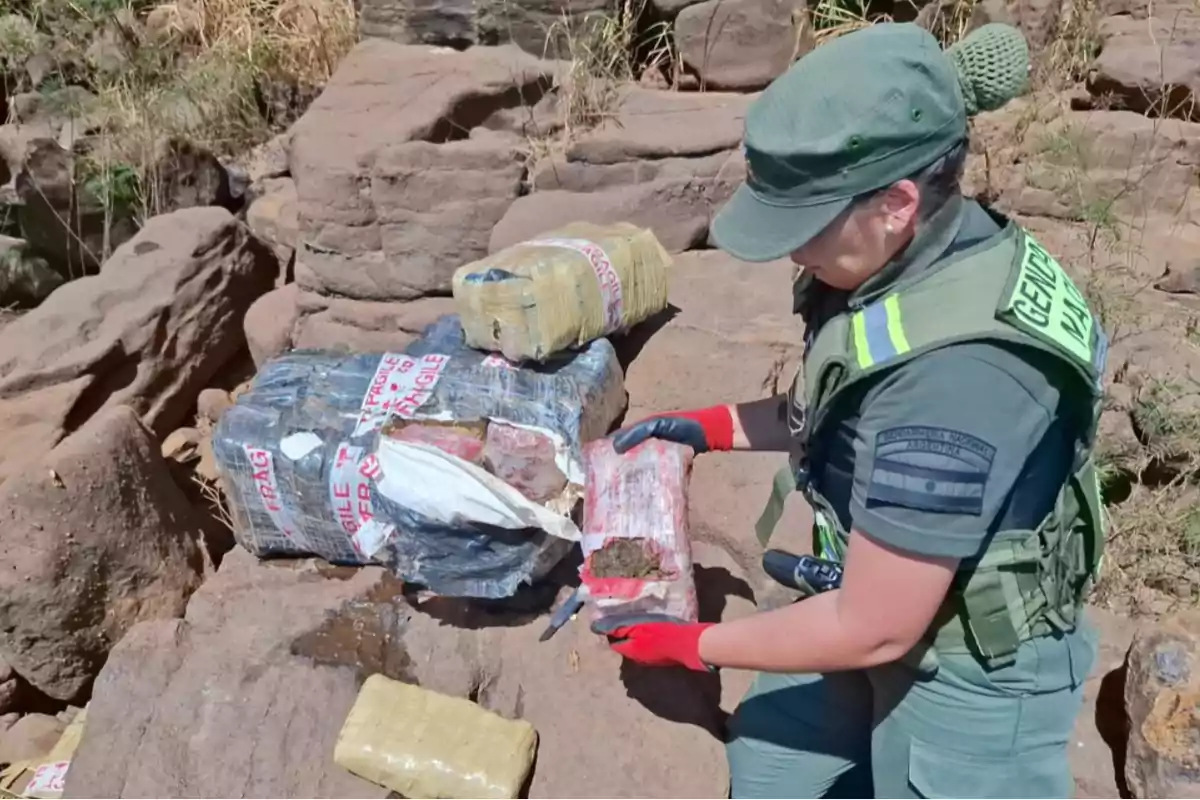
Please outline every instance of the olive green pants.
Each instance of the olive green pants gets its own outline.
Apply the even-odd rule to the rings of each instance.
[[[971,656],[944,657],[934,678],[922,681],[911,668],[895,663],[866,670],[804,675],[760,674],[730,720],[727,748],[733,798],[881,797],[892,798],[1070,798],[1074,792],[1066,750],[1082,703],[1082,686],[1095,661],[1096,635],[1087,620],[1068,636],[1043,637],[1022,644],[1014,665],[987,673]]]

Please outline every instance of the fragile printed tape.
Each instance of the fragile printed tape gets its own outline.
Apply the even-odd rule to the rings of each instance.
[[[65,780],[71,761],[64,760],[40,765],[27,785],[24,793],[28,796],[61,795],[64,789]]]
[[[586,257],[598,281],[604,306],[605,317],[604,336],[620,329],[623,316],[623,293],[619,276],[611,260],[605,251],[595,243],[585,239],[553,237],[533,240],[523,243],[527,246],[559,247],[573,250],[580,253]]]
[[[269,450],[243,445],[244,450],[250,465],[252,480],[258,499],[278,530],[298,547],[307,551],[311,547],[302,531],[284,502],[275,467],[273,454]]]
[[[450,356],[433,353],[417,357],[390,352],[383,355],[361,403],[359,418],[352,435],[356,437],[380,428],[390,416],[410,419],[429,400],[443,372],[450,360]]]
[[[371,558],[384,545],[395,526],[375,520],[371,499],[371,481],[382,474],[378,458],[373,454],[363,457],[364,448],[344,442],[336,450],[329,474],[329,503],[335,520],[346,534],[357,552],[365,558]]]

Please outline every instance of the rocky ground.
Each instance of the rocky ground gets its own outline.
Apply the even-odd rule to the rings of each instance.
[[[0,18],[0,41],[39,45],[0,51],[5,123],[0,132],[0,765],[45,755],[82,706],[88,706],[64,796],[384,796],[332,762],[333,744],[365,674],[381,671],[533,722],[541,742],[529,796],[723,796],[728,788],[720,732],[749,677],[683,675],[628,666],[578,623],[540,644],[549,596],[521,610],[417,598],[379,568],[337,569],[313,560],[260,562],[233,544],[209,440],[213,425],[264,361],[295,346],[359,351],[401,348],[452,305],[449,282],[455,267],[565,222],[629,220],[652,229],[673,256],[669,313],[618,338],[631,416],[773,394],[799,362],[802,329],[790,312],[791,264],[744,265],[708,247],[709,220],[745,175],[739,147],[744,113],[758,91],[800,54],[869,17],[918,18],[949,40],[989,18],[1020,23],[1039,57],[1033,92],[976,122],[967,188],[1024,222],[1084,286],[1112,339],[1102,443],[1112,540],[1093,608],[1103,643],[1071,750],[1079,797],[1194,796],[1200,527],[1195,479],[1200,450],[1200,183],[1200,122],[1191,101],[1200,71],[1200,14],[1188,4],[936,2],[920,10],[754,0],[655,0],[648,6],[547,2],[361,0],[356,14],[361,40],[329,44],[325,69],[304,76],[246,63],[257,98],[253,136],[204,135],[205,97],[187,93],[192,124],[155,122],[152,146],[131,151],[128,91],[100,68],[174,48],[169,75],[212,74],[194,42],[236,43],[265,24],[209,0],[151,8],[94,1],[83,33],[37,4]],[[779,461],[769,455],[709,455],[697,462],[690,494],[701,616],[726,620],[778,600],[760,569],[751,527]],[[301,53],[303,19],[354,20],[353,12],[311,0],[283,5],[276,54]],[[781,536],[800,549],[808,511],[794,500]],[[108,48],[69,47],[96,33]]]

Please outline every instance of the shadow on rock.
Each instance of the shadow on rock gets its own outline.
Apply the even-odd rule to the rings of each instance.
[[[651,338],[681,312],[681,308],[669,303],[666,308],[624,333],[610,338],[612,342],[623,370],[628,370],[630,364],[634,361]]]
[[[1126,710],[1124,696],[1124,689],[1126,681],[1127,668],[1125,664],[1111,671],[1102,678],[1096,701],[1095,721],[1096,729],[1105,743],[1111,750],[1115,782],[1121,798],[1133,797],[1126,780],[1125,772],[1127,743],[1130,733],[1130,722]]]
[[[697,590],[698,612],[699,620],[705,622],[720,622],[730,597],[738,597],[754,603],[756,599],[754,591],[745,579],[735,576],[726,567],[709,567],[701,565],[694,565],[694,573]]]
[[[728,713],[721,709],[722,685],[719,673],[706,674],[680,667],[648,667],[626,659],[621,663],[620,676],[628,695],[658,717],[675,722],[694,725],[707,731],[720,741],[724,741]],[[725,568],[696,565],[694,569],[700,622],[720,622],[729,597],[742,597],[753,602],[754,594],[748,583]]]
[[[449,597],[440,596],[421,598],[419,586],[406,584],[404,598],[416,613],[424,614],[448,626],[466,629],[477,629],[497,627],[521,627],[532,623],[541,617],[548,617],[559,603],[565,601],[569,594],[565,587],[573,589],[579,585],[578,572],[582,557],[579,547],[574,545],[560,562],[541,580],[534,584],[522,584],[512,596],[498,599]]]

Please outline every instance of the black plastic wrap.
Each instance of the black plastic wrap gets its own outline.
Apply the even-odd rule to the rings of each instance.
[[[564,518],[583,495],[582,443],[604,435],[626,406],[623,374],[612,345],[604,338],[542,366],[517,366],[465,346],[457,314],[440,318],[402,353],[345,354],[308,350],[293,351],[265,363],[249,390],[223,414],[212,441],[240,544],[260,557],[316,555],[334,564],[385,564],[402,578],[444,595],[498,598],[512,595],[521,583],[539,578],[568,552],[572,540],[539,528],[508,529],[461,516],[442,521],[396,501],[380,492],[381,470],[377,454],[398,419],[466,422],[498,420],[544,432],[560,441],[566,488],[545,507]],[[401,476],[407,490],[446,494],[445,479],[418,474]]]

